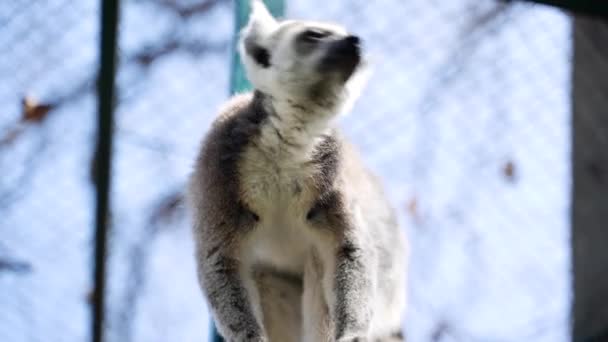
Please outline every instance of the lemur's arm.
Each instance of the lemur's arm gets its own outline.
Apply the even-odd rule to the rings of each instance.
[[[245,341],[260,342],[265,340],[262,328],[254,316],[252,306],[247,294],[247,290],[240,273],[241,266],[231,250],[222,243],[217,243],[208,247],[205,257],[201,260],[199,257],[199,274],[202,286],[206,294],[220,333],[227,342],[241,342]]]
[[[369,332],[372,315],[372,306],[374,287],[374,278],[376,274],[375,251],[373,245],[366,236],[364,222],[358,222],[349,206],[345,194],[339,190],[329,190],[308,214],[310,222],[320,228],[325,226],[332,236],[321,240],[327,241],[332,240],[331,246],[320,246],[319,250],[323,255],[324,265],[323,286],[333,325],[335,340],[340,342],[353,341],[365,341]]]
[[[335,333],[336,341],[365,341],[368,334],[372,315],[371,297],[373,293],[373,267],[371,246],[366,246],[362,243],[350,238],[346,238],[338,244],[335,256],[334,293],[334,307]]]

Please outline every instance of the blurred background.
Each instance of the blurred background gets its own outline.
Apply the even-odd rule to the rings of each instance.
[[[286,0],[286,17],[337,21],[363,37],[375,73],[353,112],[339,123],[357,146],[372,169],[381,176],[410,240],[411,250],[408,315],[405,324],[408,341],[569,341],[570,283],[570,93],[572,30],[570,16],[553,7],[517,2],[464,0],[352,1]],[[107,341],[206,341],[210,335],[209,316],[196,279],[188,218],[183,203],[183,190],[201,139],[228,94],[234,24],[234,2],[225,0],[123,0],[119,30],[119,69],[112,179],[112,227],[109,242],[107,305]],[[92,176],[96,126],[95,80],[98,66],[99,0],[12,0],[0,5],[0,342],[85,341],[89,339],[94,208]]]

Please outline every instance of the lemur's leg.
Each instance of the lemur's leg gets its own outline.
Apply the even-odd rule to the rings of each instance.
[[[370,326],[372,317],[373,289],[376,273],[373,265],[375,265],[372,244],[359,241],[356,237],[345,234],[338,242],[335,248],[324,279],[325,292],[329,302],[330,314],[334,323],[334,332],[335,340],[339,342],[361,342],[368,341]]]
[[[301,328],[301,307],[302,285],[301,279],[290,275],[283,274],[270,270],[265,270],[259,269],[254,272],[254,279],[256,283],[263,318],[262,318],[264,329],[270,342],[300,342]]]
[[[326,342],[333,341],[333,333],[329,315],[328,308],[323,289],[323,265],[317,253],[313,250],[309,256],[305,265],[303,283],[302,308],[303,312],[302,317],[302,342]]]

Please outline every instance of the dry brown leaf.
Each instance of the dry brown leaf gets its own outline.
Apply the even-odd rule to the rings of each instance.
[[[516,167],[513,161],[508,161],[508,162],[504,164],[503,169],[502,167],[503,174],[507,180],[512,182],[516,180]]]
[[[412,216],[417,216],[418,212],[418,202],[416,197],[412,197],[409,201],[407,205],[407,209],[408,213]]]
[[[412,196],[408,201],[406,204],[406,210],[409,215],[415,222],[420,223],[422,218],[420,211],[419,201],[417,197],[418,196]]]
[[[25,96],[22,100],[22,122],[37,123],[42,122],[46,118],[48,114],[54,107],[52,104],[41,103],[36,99],[30,96]]]

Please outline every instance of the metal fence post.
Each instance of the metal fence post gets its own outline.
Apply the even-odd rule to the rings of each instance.
[[[608,238],[608,157],[606,153],[608,146],[608,49],[605,43],[608,38],[608,22],[598,19],[576,16],[573,23],[573,51],[572,96],[573,115],[572,122],[572,174],[573,178],[572,199],[572,255],[574,300],[572,313],[573,317],[573,342],[599,342],[608,340],[608,252],[606,245]]]
[[[101,0],[101,18],[100,25],[101,29],[99,54],[100,62],[99,73],[97,79],[98,105],[98,128],[97,143],[95,155],[95,169],[94,180],[96,187],[95,238],[94,271],[94,290],[92,296],[93,305],[92,316],[92,342],[100,342],[104,341],[106,268],[106,249],[109,226],[108,221],[110,213],[110,190],[111,168],[112,138],[114,99],[114,86],[115,82],[117,31],[119,0]]]

